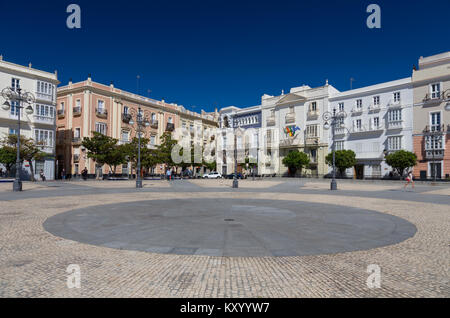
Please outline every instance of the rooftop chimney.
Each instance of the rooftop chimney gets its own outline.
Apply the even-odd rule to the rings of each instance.
[[[32,64],[33,63],[29,62],[29,68],[32,68]]]

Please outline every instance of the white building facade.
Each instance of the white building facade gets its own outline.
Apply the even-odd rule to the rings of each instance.
[[[27,67],[4,61],[0,55],[0,90],[9,87],[13,89],[21,88],[23,92],[31,92],[35,97],[35,102],[32,106],[33,110],[33,114],[27,114],[22,108],[20,113],[21,123],[20,135],[28,138],[32,138],[39,143],[40,148],[47,155],[41,160],[32,162],[32,165],[28,162],[24,160],[21,171],[21,177],[25,180],[30,180],[31,174],[37,179],[39,179],[40,171],[43,171],[47,180],[53,180],[55,176],[55,128],[56,106],[56,87],[59,82],[57,78],[57,73],[50,73],[32,68],[31,64]],[[3,138],[9,134],[16,134],[18,127],[18,110],[12,102],[11,106],[9,110],[0,109],[0,138]],[[0,95],[0,104],[4,103],[5,99]],[[5,168],[0,164],[4,172]]]
[[[412,133],[413,117],[413,91],[411,77],[365,87],[337,93],[329,99],[331,110],[343,111],[348,115],[341,121],[342,127],[336,126],[335,133],[335,150],[351,149],[356,153],[357,165],[353,168],[347,169],[346,174],[358,179],[381,178],[390,174],[393,169],[385,163],[384,155],[400,150],[413,151]],[[330,128],[329,141],[329,151],[332,151],[332,137]]]
[[[235,162],[234,151],[236,142],[238,164],[237,171],[248,175],[253,174],[258,175],[263,165],[261,158],[261,151],[260,147],[261,137],[261,107],[258,105],[253,107],[240,108],[233,106],[222,108],[219,113],[219,128],[217,136],[217,171],[224,175],[233,173],[235,170]],[[248,165],[244,162],[248,158]],[[224,124],[228,122],[228,128]],[[233,138],[236,132],[236,140]]]
[[[263,95],[261,108],[262,112],[262,130],[267,132],[263,142],[267,145],[267,160],[261,172],[263,174],[284,176],[288,174],[288,168],[281,163],[283,159],[290,151],[298,151],[306,153],[309,157],[311,163],[301,171],[297,171],[297,174],[313,177],[321,177],[329,171],[325,159],[328,152],[329,138],[329,131],[324,129],[324,123],[323,116],[324,112],[329,111],[329,98],[339,91],[327,82],[324,86],[313,88],[307,85],[291,88],[289,93],[277,96]]]

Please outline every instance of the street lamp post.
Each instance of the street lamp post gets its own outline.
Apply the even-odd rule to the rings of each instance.
[[[233,181],[232,188],[238,188],[237,171],[237,141],[236,128],[234,128],[234,143],[235,147],[234,148],[235,165]]]
[[[136,170],[136,188],[142,188],[141,169],[141,132],[146,130],[144,129],[150,125],[148,118],[149,118],[149,113],[146,111],[142,112],[142,110],[139,106],[137,112],[133,109],[130,110],[131,119],[130,119],[129,123],[132,127],[136,123],[136,131],[138,135],[138,160]],[[136,118],[136,122],[132,120],[133,116]]]
[[[26,114],[32,114],[33,110],[32,106],[35,102],[35,98],[33,94],[29,92],[22,93],[22,90],[18,84],[15,89],[10,87],[4,88],[1,94],[5,101],[3,105],[2,104],[2,109],[7,110],[11,109],[11,103],[14,103],[15,110],[18,116],[17,143],[16,168],[16,174],[15,179],[13,185],[13,191],[22,191],[22,182],[20,176],[20,121],[21,109],[25,108]],[[26,108],[23,105],[23,103],[29,104]]]
[[[343,110],[336,113],[336,109],[334,107],[333,112],[325,112],[322,117],[325,122],[323,127],[328,130],[331,125],[332,131],[332,165],[333,169],[332,174],[332,180],[330,186],[330,190],[337,190],[336,172],[335,159],[335,131],[336,125],[339,125],[339,128],[343,128],[344,124],[341,123],[341,119],[345,119],[347,115]]]

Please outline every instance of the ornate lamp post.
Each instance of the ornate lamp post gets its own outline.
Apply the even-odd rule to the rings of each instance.
[[[15,89],[10,87],[4,88],[1,94],[5,101],[2,106],[2,109],[7,111],[8,110],[13,106],[18,117],[17,142],[16,170],[15,179],[13,185],[13,191],[22,191],[22,182],[20,178],[20,121],[21,109],[25,108],[25,112],[28,114],[32,114],[33,110],[32,106],[35,102],[35,98],[33,94],[29,92],[22,93],[22,90],[19,85]],[[25,103],[29,105],[26,108],[23,104]]]
[[[332,145],[333,165],[332,180],[330,186],[330,190],[337,190],[336,174],[335,159],[335,131],[336,125],[340,126],[337,128],[344,128],[344,124],[340,122],[347,117],[347,115],[344,110],[337,113],[336,114],[336,110],[334,107],[333,112],[324,112],[323,117],[322,115],[324,122],[325,120],[324,127],[325,129],[329,129],[329,128],[331,124],[332,132]]]
[[[129,123],[132,127],[136,123],[135,129],[138,136],[138,161],[136,171],[137,175],[136,180],[136,188],[142,188],[142,182],[140,174],[141,174],[141,162],[140,158],[141,150],[141,133],[150,125],[149,118],[149,111],[142,111],[139,106],[137,113],[134,109],[129,110],[131,117]],[[135,118],[136,122],[132,119]]]

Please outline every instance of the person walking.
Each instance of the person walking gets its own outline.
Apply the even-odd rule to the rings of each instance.
[[[81,172],[83,180],[87,180],[87,176],[88,172],[86,167],[82,170],[82,174]]]
[[[65,168],[63,168],[61,174],[62,181],[63,180],[67,179],[66,178],[66,173]]]
[[[169,169],[167,169],[166,174],[168,182],[169,181],[171,180],[171,170]]]
[[[411,182],[412,188],[413,190],[414,188],[414,183],[412,171],[409,171],[409,172],[406,178],[406,182],[403,189],[405,190],[409,183],[410,184]]]
[[[42,181],[46,181],[46,178],[44,173],[42,169],[40,171],[40,176]]]

